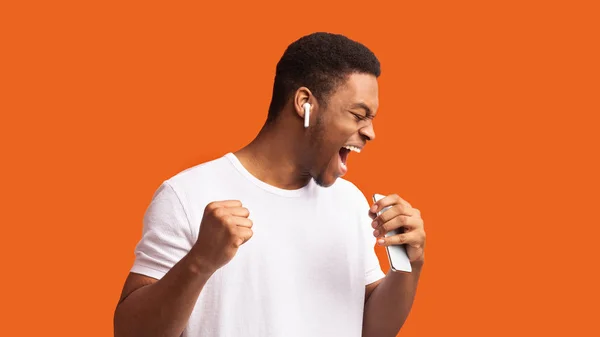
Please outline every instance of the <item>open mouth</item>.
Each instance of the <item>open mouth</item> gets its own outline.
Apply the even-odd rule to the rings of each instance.
[[[344,145],[339,151],[339,157],[340,171],[342,175],[346,173],[348,169],[347,166],[347,160],[349,153],[353,151],[358,153],[362,150],[358,147],[350,145]]]

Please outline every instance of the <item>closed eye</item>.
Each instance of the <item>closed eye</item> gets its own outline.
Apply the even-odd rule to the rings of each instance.
[[[369,116],[364,116],[360,114],[356,113],[350,111],[351,114],[354,115],[355,118],[359,121],[365,121],[371,119],[371,117]]]

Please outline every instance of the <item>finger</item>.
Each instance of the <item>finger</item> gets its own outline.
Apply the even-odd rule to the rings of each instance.
[[[407,244],[416,247],[421,247],[422,243],[421,235],[416,231],[412,231],[407,233],[403,233],[387,237],[382,237],[377,240],[377,244],[381,246],[386,246]]]
[[[405,206],[409,208],[412,208],[412,206],[409,202],[404,199],[399,197],[399,199],[400,203],[401,203]]]
[[[376,236],[380,233],[384,234],[389,232],[393,230],[400,229],[407,231],[419,228],[423,228],[424,224],[423,220],[419,217],[409,216],[403,215],[399,215],[385,223],[375,227],[374,235]]]
[[[250,228],[252,228],[253,224],[253,223],[250,219],[243,217],[238,217],[235,222],[236,226]]]
[[[410,204],[408,202],[401,198],[396,194],[392,194],[385,197],[373,204],[370,210],[372,212],[376,213],[382,210],[386,207],[400,204],[403,208],[412,208]]]
[[[249,215],[250,214],[248,209],[244,207],[230,207],[225,210],[229,213],[228,214],[238,217],[248,217]]]
[[[210,203],[205,207],[209,210],[214,210],[218,208],[220,208],[227,207],[225,208],[234,207],[241,207],[242,205],[241,201],[237,200],[224,200],[222,201],[215,201]]]
[[[225,207],[229,208],[236,207],[242,207],[242,205],[241,201],[237,200],[222,200],[224,201],[219,201],[218,203],[220,207]]]
[[[390,208],[383,212],[379,215],[375,217],[372,223],[372,228],[376,228],[396,217],[403,214],[406,215],[411,215],[405,210],[404,206],[400,205],[395,205],[395,207]]]
[[[233,228],[236,227],[244,227],[251,228],[253,224],[251,220],[245,217],[234,216],[229,214],[227,214],[221,218],[222,223],[229,227]]]
[[[374,229],[373,234],[376,237],[387,234],[388,232],[396,230],[400,232],[404,232],[408,231],[413,228],[418,223],[412,219],[408,216],[402,215],[398,215],[398,216],[379,226]]]
[[[240,246],[249,240],[250,240],[253,235],[253,231],[249,228],[245,227],[238,227],[238,232],[237,230],[238,236],[239,237],[237,238],[242,239],[238,242]]]

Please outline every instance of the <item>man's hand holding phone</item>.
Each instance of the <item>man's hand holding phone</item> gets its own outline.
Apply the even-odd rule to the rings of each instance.
[[[396,194],[386,196],[382,196],[375,201],[370,210],[369,214],[372,219],[373,234],[377,239],[377,244],[386,248],[397,245],[404,245],[410,263],[416,263],[423,262],[424,258],[424,251],[426,236],[424,229],[424,222],[418,209],[412,207],[408,202],[401,198]],[[392,235],[386,236],[390,231]]]

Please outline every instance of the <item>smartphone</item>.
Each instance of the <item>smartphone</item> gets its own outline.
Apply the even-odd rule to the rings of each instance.
[[[386,247],[386,249],[390,266],[393,271],[398,271],[411,272],[412,268],[406,250],[405,245],[391,245]],[[385,234],[385,237],[393,236],[402,232],[402,228],[393,230]],[[377,202],[386,196],[379,194],[373,194],[373,203]],[[378,216],[385,211],[391,207],[389,206],[384,208],[377,213]]]

